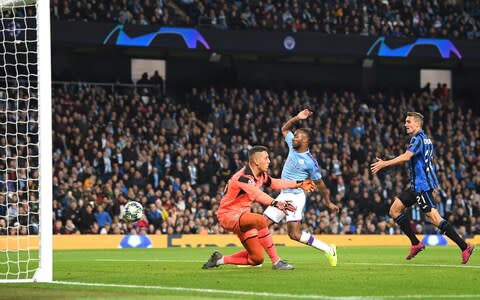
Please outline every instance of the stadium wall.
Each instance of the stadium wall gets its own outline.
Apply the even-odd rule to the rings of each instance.
[[[148,237],[150,240],[153,248],[184,247],[230,247],[241,246],[235,235],[153,235]],[[55,235],[53,238],[53,246],[55,250],[107,249],[111,249],[120,248],[120,243],[124,238],[124,236],[118,235]],[[399,235],[320,235],[319,238],[328,243],[333,243],[340,247],[357,246],[408,246],[408,240],[405,236]],[[26,245],[38,245],[38,237],[22,237],[18,240],[4,236],[0,238],[0,250],[6,250],[25,249]],[[274,240],[278,246],[301,247],[304,246],[289,239],[288,235],[275,235]],[[480,235],[468,241],[475,244],[480,244]],[[448,240],[448,246],[454,244]]]

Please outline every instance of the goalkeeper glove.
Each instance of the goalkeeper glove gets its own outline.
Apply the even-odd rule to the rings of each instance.
[[[311,179],[307,179],[303,181],[297,181],[297,187],[302,189],[306,192],[312,192],[316,190],[316,185]]]
[[[281,201],[277,200],[273,200],[271,204],[273,206],[285,213],[286,213],[289,211],[294,212],[296,211],[296,207],[294,206],[292,201],[290,200]]]

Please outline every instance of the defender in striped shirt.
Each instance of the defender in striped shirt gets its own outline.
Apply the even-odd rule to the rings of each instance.
[[[418,239],[409,224],[409,220],[403,212],[406,207],[409,207],[417,203],[423,212],[433,224],[439,228],[441,232],[447,236],[459,246],[462,252],[462,264],[466,264],[474,250],[474,246],[465,242],[458,234],[450,223],[442,218],[435,206],[433,194],[439,186],[439,183],[432,160],[434,153],[434,145],[430,139],[422,129],[423,123],[423,115],[417,112],[408,112],[405,121],[406,133],[411,136],[411,140],[406,152],[393,159],[385,161],[377,157],[375,162],[371,165],[371,170],[373,174],[386,167],[409,161],[411,187],[396,197],[390,208],[390,215],[409,238],[412,245],[409,253],[406,259],[409,260],[416,256],[419,252],[425,249],[425,245]]]

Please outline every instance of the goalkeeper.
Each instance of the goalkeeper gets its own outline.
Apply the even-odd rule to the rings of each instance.
[[[310,136],[311,134],[310,129],[304,128],[297,129],[293,134],[291,130],[294,124],[301,120],[305,120],[313,114],[306,108],[284,124],[281,130],[289,149],[289,153],[282,170],[281,178],[292,180],[304,180],[308,178],[312,179],[318,188],[326,205],[332,212],[339,212],[339,207],[334,204],[330,201],[330,194],[328,189],[322,179],[319,168],[318,163],[309,151]],[[311,233],[301,232],[301,224],[306,198],[306,194],[300,189],[296,188],[282,189],[282,193],[275,199],[280,200],[285,199],[292,200],[298,211],[292,213],[283,211],[273,206],[268,207],[263,214],[270,219],[270,224],[279,223],[286,215],[288,233],[291,239],[315,248],[324,252],[331,266],[337,266],[337,254],[335,245],[329,245],[317,239]]]
[[[298,182],[292,180],[276,179],[269,176],[268,171],[270,161],[266,146],[253,146],[249,152],[249,164],[232,176],[226,186],[217,214],[220,224],[224,229],[234,232],[246,249],[232,255],[224,256],[216,250],[207,262],[203,265],[203,269],[213,268],[223,264],[246,265],[258,265],[263,263],[263,247],[271,259],[274,269],[285,270],[294,269],[291,265],[281,260],[277,253],[268,225],[267,219],[262,215],[251,212],[251,205],[253,201],[272,206],[285,213],[289,211],[294,212],[296,209],[288,199],[282,200],[275,200],[261,190],[262,185],[277,190],[289,188],[301,188],[308,192],[315,190],[315,184],[310,180]]]

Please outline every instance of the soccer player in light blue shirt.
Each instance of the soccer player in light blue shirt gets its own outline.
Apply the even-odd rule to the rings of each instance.
[[[292,118],[283,125],[281,130],[289,149],[289,153],[283,167],[281,178],[298,181],[313,180],[320,192],[323,200],[329,209],[335,212],[339,211],[338,207],[330,201],[330,194],[328,189],[323,182],[319,167],[317,162],[308,149],[311,133],[310,129],[304,128],[297,129],[293,134],[291,130],[294,124],[311,116],[313,113],[307,109],[305,109]],[[270,206],[264,211],[264,215],[268,218],[270,224],[278,223],[286,216],[289,238],[323,251],[332,267],[337,265],[337,255],[335,245],[329,245],[317,239],[310,233],[301,231],[301,223],[306,200],[306,195],[302,189],[284,189],[276,199],[280,201],[290,201],[298,210],[286,214],[277,208]]]
[[[406,133],[411,136],[411,140],[407,149],[404,153],[390,160],[385,161],[377,157],[376,161],[371,166],[371,170],[373,174],[386,167],[409,161],[410,175],[410,189],[403,192],[395,198],[390,208],[390,215],[409,238],[412,245],[409,253],[406,259],[409,260],[416,256],[419,252],[425,249],[425,245],[418,240],[409,223],[409,220],[403,212],[405,208],[413,205],[418,204],[422,211],[434,225],[438,227],[440,231],[447,236],[459,246],[461,250],[462,264],[466,264],[474,250],[474,246],[465,242],[458,234],[450,223],[442,218],[435,206],[433,194],[438,187],[439,183],[432,160],[434,153],[434,146],[431,140],[422,129],[424,116],[417,112],[408,112],[405,121]]]

